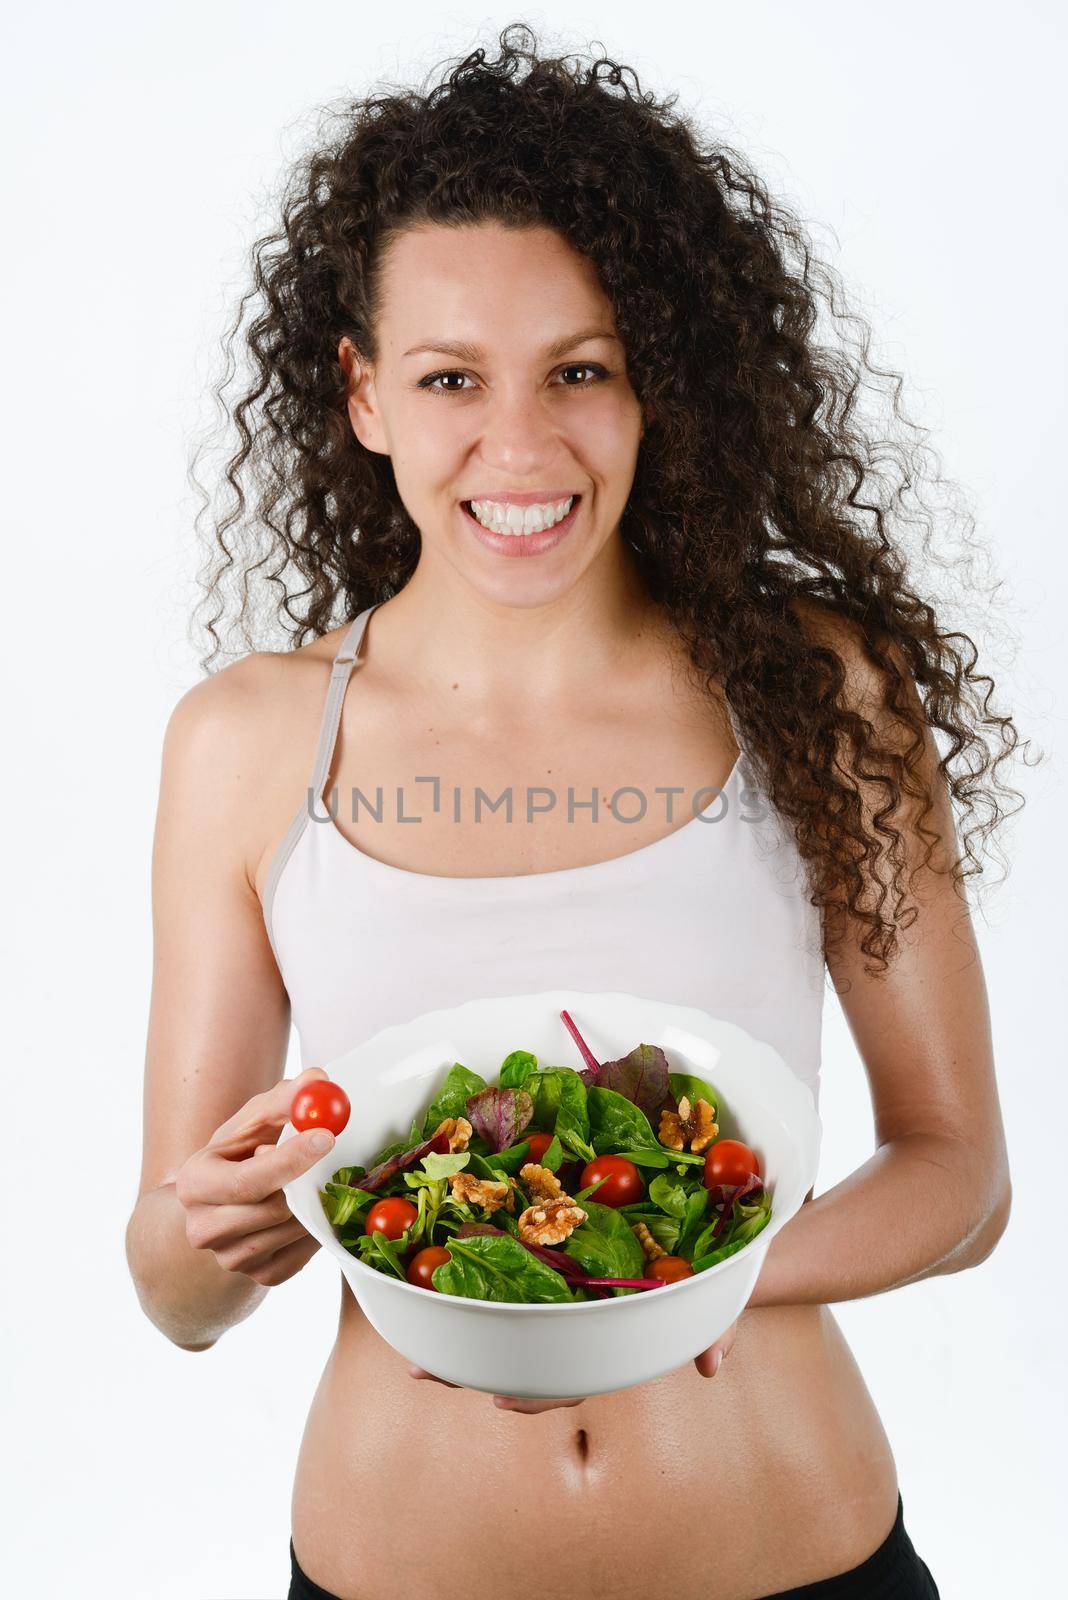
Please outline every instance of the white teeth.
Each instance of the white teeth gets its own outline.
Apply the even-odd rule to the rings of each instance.
[[[523,507],[513,503],[507,504],[490,500],[470,502],[472,513],[480,523],[491,531],[506,535],[521,535],[544,530],[560,522],[569,512],[575,500],[573,496],[555,503],[531,505]]]

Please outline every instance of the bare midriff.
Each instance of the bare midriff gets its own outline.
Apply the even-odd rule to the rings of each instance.
[[[641,1600],[658,1593],[680,1600],[750,1600],[846,1571],[864,1561],[884,1540],[896,1518],[898,1487],[892,1450],[860,1371],[828,1306],[759,1307],[742,1313],[732,1351],[714,1378],[703,1378],[692,1364],[648,1383],[535,1415],[504,1411],[485,1393],[412,1378],[407,1361],[379,1338],[343,1280],[338,1335],[307,1419],[293,1490],[292,1537],[300,1566],[315,1582],[346,1600],[433,1600],[474,1587],[483,1594],[529,1591],[543,1600],[572,1600],[579,1595]]]

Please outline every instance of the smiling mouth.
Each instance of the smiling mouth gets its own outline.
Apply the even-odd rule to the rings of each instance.
[[[576,513],[582,496],[574,493],[565,498],[570,502],[564,516],[541,528],[523,529],[514,529],[506,524],[494,527],[475,514],[473,501],[469,499],[460,502],[461,509],[476,525],[492,535],[522,541],[551,534],[555,529],[569,523]],[[514,502],[496,502],[504,507]]]

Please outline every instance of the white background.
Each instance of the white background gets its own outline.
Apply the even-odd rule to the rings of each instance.
[[[1012,869],[978,914],[1016,1194],[1009,1232],[983,1267],[835,1309],[879,1407],[895,1452],[909,1530],[948,1600],[1053,1591],[1062,1568],[1065,1471],[1054,1414],[1063,1401],[1064,954],[1064,434],[1064,25],[1060,6],[783,4],[476,10],[318,3],[138,6],[114,3],[26,8],[9,24],[5,90],[4,406],[6,559],[5,694],[16,759],[5,792],[4,974],[11,979],[3,1173],[6,1258],[16,1280],[3,1314],[7,1403],[5,1587],[10,1594],[161,1600],[265,1600],[287,1589],[289,1487],[305,1413],[335,1331],[338,1269],[320,1256],[208,1354],[179,1352],[141,1316],[124,1260],[123,1233],[136,1190],[150,961],[150,852],[163,728],[172,705],[198,673],[185,628],[194,601],[187,459],[224,323],[244,282],[244,250],[270,219],[269,196],[318,105],[382,81],[405,82],[523,18],[581,52],[592,39],[749,152],[775,191],[800,208],[876,334],[875,356],[907,374],[906,407],[933,426],[946,472],[966,487],[1004,583],[986,661],[1006,707],[1049,760],[1015,776],[1029,803],[1003,838]],[[865,1074],[829,991],[824,1073],[822,1193],[873,1150]]]

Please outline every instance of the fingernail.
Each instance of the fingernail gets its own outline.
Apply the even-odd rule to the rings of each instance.
[[[310,1150],[318,1154],[324,1153],[333,1144],[333,1135],[325,1129],[320,1129],[311,1134],[309,1141]]]
[[[718,1371],[724,1358],[724,1351],[720,1349],[716,1351],[713,1364],[713,1377]]]

